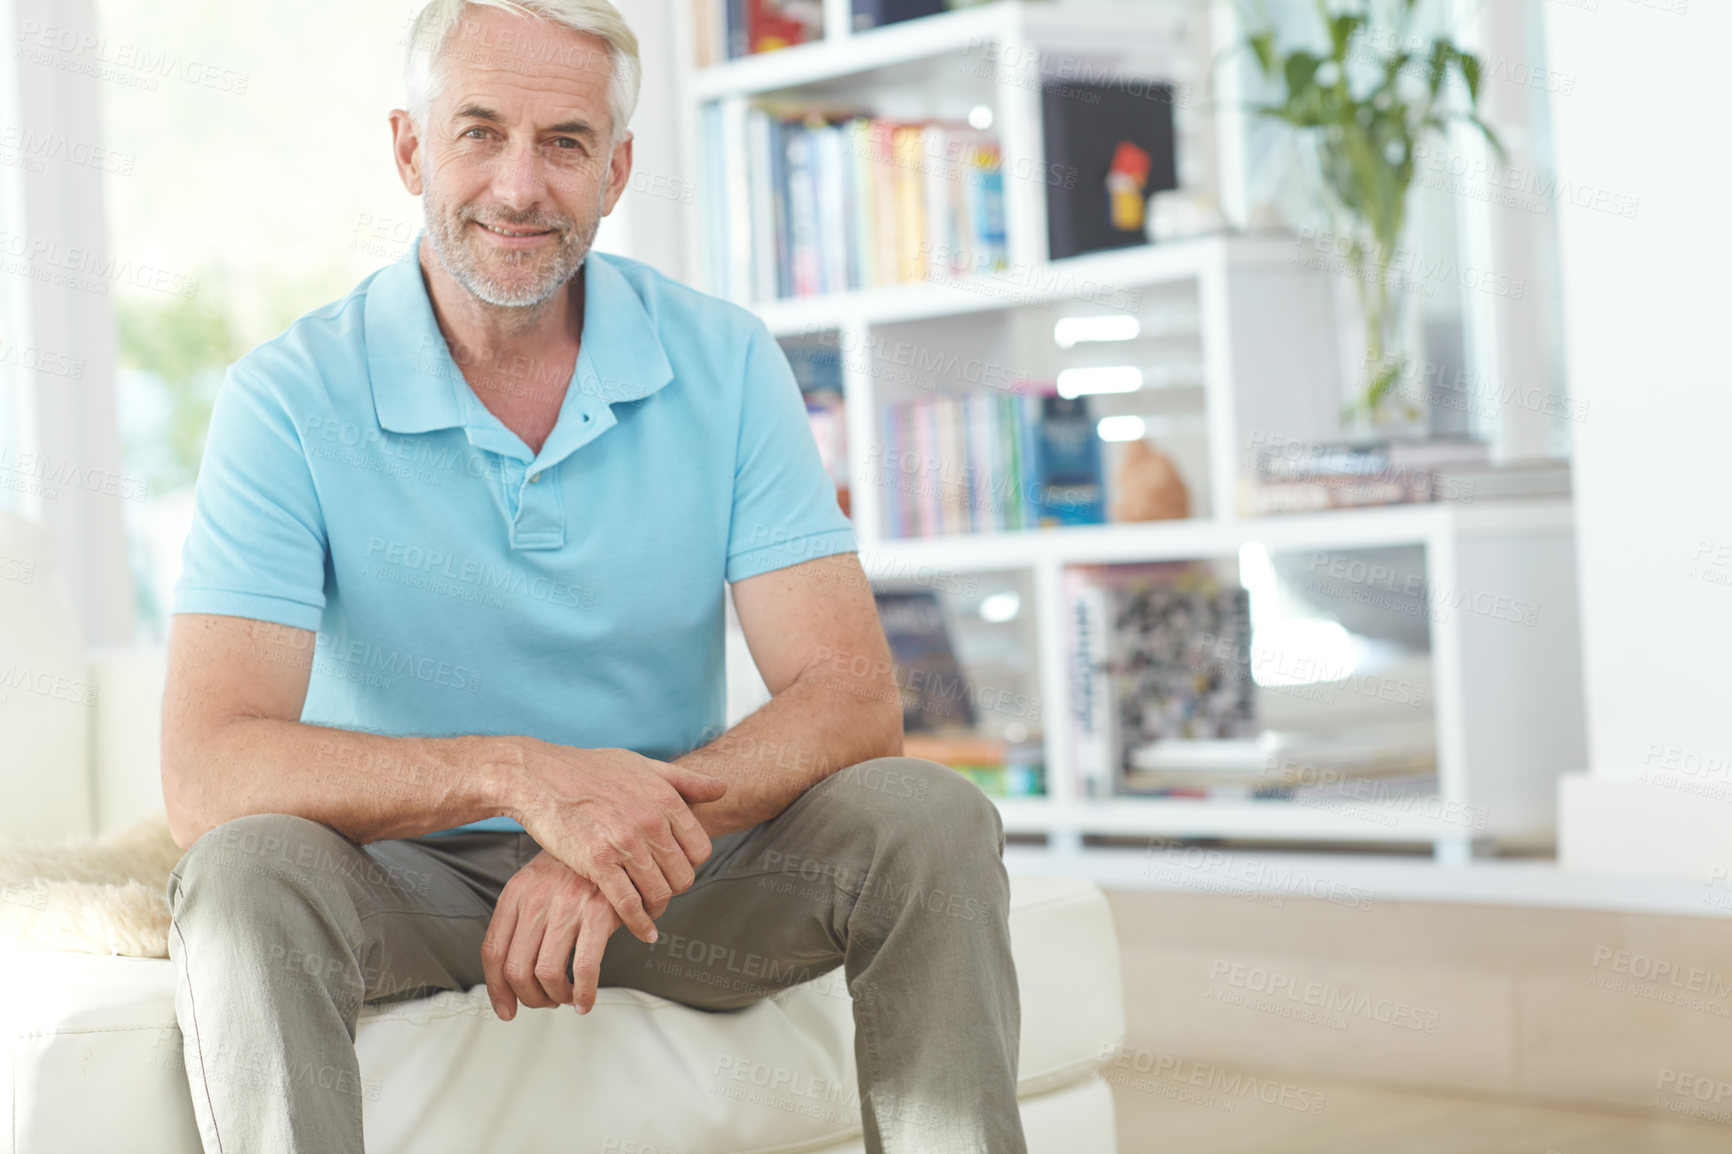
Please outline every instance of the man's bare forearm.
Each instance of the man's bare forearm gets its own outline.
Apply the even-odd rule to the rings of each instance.
[[[222,822],[255,813],[285,813],[319,821],[359,843],[420,835],[493,816],[514,816],[517,780],[511,771],[520,761],[520,749],[510,737],[391,737],[268,718],[235,718],[177,750],[173,758],[165,757],[163,777],[172,833],[183,848]]]
[[[675,763],[727,781],[729,790],[721,800],[691,806],[711,838],[744,829],[776,816],[815,783],[839,769],[878,757],[902,754],[902,712],[894,681],[885,675],[869,679],[829,672],[820,664],[714,742],[677,759]]]

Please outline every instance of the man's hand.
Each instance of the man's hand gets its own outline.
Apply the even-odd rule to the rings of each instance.
[[[660,915],[673,895],[685,891],[695,880],[694,866],[708,860],[711,840],[688,806],[720,799],[728,789],[724,780],[619,749],[581,750],[523,738],[524,760],[520,790],[525,799],[513,815],[546,852],[594,884],[633,934],[648,944],[657,938],[652,918]]]
[[[571,1003],[580,1015],[593,1008],[603,951],[621,919],[596,885],[544,850],[510,879],[502,891],[481,948],[486,983],[495,1013],[503,1020],[513,1019],[518,1001],[533,1009]],[[569,963],[573,978],[566,978]]]

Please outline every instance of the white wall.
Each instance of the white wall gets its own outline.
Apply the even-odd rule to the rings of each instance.
[[[691,162],[691,142],[686,139],[679,104],[690,57],[688,3],[671,0],[614,0],[637,34],[644,77],[638,107],[632,119],[634,170],[628,190],[597,236],[597,248],[642,260],[675,278],[697,286],[702,273]]]
[[[1567,865],[1701,878],[1732,858],[1732,670],[1732,388],[1728,387],[1732,325],[1732,182],[1732,5],[1720,0],[1600,0],[1595,10],[1545,3],[1551,67],[1574,87],[1553,97],[1558,168],[1571,189],[1559,207],[1571,393],[1590,406],[1574,437],[1591,778],[1566,781],[1562,799],[1561,852]]]

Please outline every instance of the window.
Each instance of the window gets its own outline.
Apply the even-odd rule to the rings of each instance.
[[[95,0],[100,34],[116,58],[102,87],[105,141],[119,153],[118,166],[106,174],[106,209],[113,252],[168,272],[159,289],[117,285],[114,298],[118,343],[116,393],[127,472],[150,481],[151,501],[127,510],[140,640],[163,636],[211,404],[227,366],[304,313],[348,294],[363,277],[402,254],[421,225],[421,205],[402,188],[390,158],[387,113],[402,104],[401,65],[408,22],[419,6],[321,0],[249,6]]]

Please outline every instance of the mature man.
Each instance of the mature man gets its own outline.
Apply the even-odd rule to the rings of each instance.
[[[486,983],[497,1012],[593,1005],[597,984],[630,986],[706,1009],[732,1009],[841,965],[854,1000],[865,1142],[871,1151],[1022,1151],[1015,1087],[1019,1018],[997,810],[954,771],[902,756],[898,692],[872,600],[785,360],[761,322],[630,261],[589,252],[598,225],[626,188],[639,73],[634,35],[606,0],[434,0],[412,25],[406,109],[391,113],[395,163],[408,190],[424,198],[426,227],[410,253],[234,364],[216,405],[176,602],[164,720],[163,781],[174,836],[188,851],[170,881],[178,1011],[195,1108],[206,1151],[361,1151],[354,1036],[361,1005]],[[656,965],[658,932],[768,955],[761,989],[721,988],[696,966]],[[724,735],[724,584],[773,700]],[[761,884],[793,867],[801,885]]]

